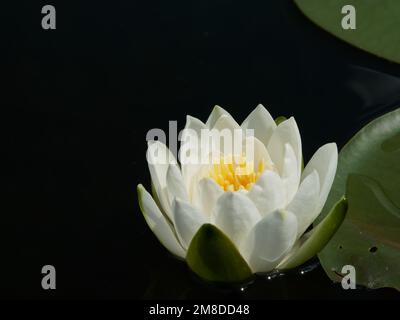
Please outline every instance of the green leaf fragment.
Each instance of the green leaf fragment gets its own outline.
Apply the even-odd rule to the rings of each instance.
[[[245,281],[251,277],[252,273],[249,267],[235,246],[225,234],[216,227],[210,224],[204,224],[195,235],[192,240],[187,253],[186,260],[190,268],[200,277],[211,282],[232,283],[237,283]]]
[[[295,0],[296,4],[306,17],[307,17],[317,25],[340,39],[354,46],[378,56],[395,62],[400,63],[400,34],[398,31],[400,11],[400,1],[396,0],[354,0],[350,1],[346,0]],[[344,29],[342,26],[342,19],[347,18],[348,12],[342,13],[342,8],[346,5],[352,5],[355,9],[355,13],[356,29]]]
[[[284,116],[280,116],[276,118],[275,121],[276,125],[278,125],[283,122],[287,120],[288,119]]]

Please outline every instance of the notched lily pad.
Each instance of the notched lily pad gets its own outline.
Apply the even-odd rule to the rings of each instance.
[[[238,283],[251,279],[252,273],[249,267],[235,246],[225,234],[213,225],[209,224],[204,224],[195,235],[192,240],[187,253],[186,260],[190,268],[200,277],[208,281],[219,283]]]
[[[319,256],[322,265],[330,278],[335,281],[340,281],[340,274],[344,265],[353,265],[356,270],[356,283],[370,288],[393,287],[400,291],[400,142],[400,108],[373,121],[356,134],[340,152],[337,174],[331,192],[321,216],[326,215],[329,207],[341,194],[346,193],[349,204],[348,213],[341,227]]]

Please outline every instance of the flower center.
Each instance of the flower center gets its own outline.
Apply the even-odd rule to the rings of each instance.
[[[228,156],[230,157],[222,157],[213,166],[209,173],[211,178],[225,190],[223,191],[237,191],[241,189],[250,190],[254,183],[256,182],[263,172],[265,168],[265,162],[263,159],[259,161],[256,168],[253,161],[248,161],[244,156],[236,157]]]

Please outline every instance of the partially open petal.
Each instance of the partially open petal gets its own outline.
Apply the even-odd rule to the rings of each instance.
[[[237,134],[241,134],[242,130],[238,123],[229,115],[222,115],[216,122],[210,133],[212,134],[212,149],[220,152],[227,155],[234,153],[234,140]],[[243,137],[239,136],[240,142]]]
[[[168,168],[170,164],[178,164],[175,158],[165,144],[159,141],[148,141],[148,145],[147,154],[146,154],[152,181],[156,187],[166,187],[166,175]]]
[[[250,160],[254,161],[254,170],[257,172],[261,161],[263,161],[265,168],[271,170],[275,168],[267,149],[263,143],[255,137],[251,136],[244,138],[242,145],[242,152],[246,154],[246,158],[249,162]],[[255,150],[251,150],[252,147]]]
[[[297,218],[298,222],[298,232],[297,239],[302,235],[315,219],[319,213],[316,209],[319,202],[319,194],[320,186],[318,174],[315,170],[305,178],[301,183],[297,193],[294,198],[288,206],[287,209],[295,214]]]
[[[290,144],[286,143],[284,147],[284,156],[281,177],[283,181],[285,187],[286,193],[286,203],[288,203],[292,200],[296,193],[298,189],[300,180],[300,173],[299,168],[297,162],[297,158],[295,154],[293,149]]]
[[[178,167],[174,165],[170,165],[167,171],[167,186],[171,204],[173,200],[173,199],[177,197],[185,201],[189,201],[188,195],[185,184],[184,184],[181,172]]]
[[[281,178],[277,173],[272,171],[266,170],[261,176],[258,180],[253,186],[248,193],[248,197],[253,201],[261,215],[264,216],[272,212],[277,209],[285,207],[286,203],[286,194],[283,182]]]
[[[205,215],[201,214],[198,210],[187,202],[177,199],[173,200],[172,208],[174,213],[174,222],[176,231],[181,242],[183,247],[186,249],[188,248],[193,237],[197,231],[203,224],[207,222]]]
[[[218,119],[223,115],[231,116],[226,110],[221,107],[217,105],[213,108],[213,109],[210,115],[207,120],[206,125],[209,129],[213,128]]]
[[[163,209],[172,221],[172,213],[170,209],[169,199],[168,196],[165,192],[167,185],[166,179],[167,173],[169,166],[178,166],[175,158],[166,145],[158,141],[149,141],[148,144],[147,155],[147,159],[152,182],[158,198]]]
[[[193,175],[190,180],[188,192],[190,202],[200,208],[201,208],[200,181],[204,179],[205,178],[209,178],[210,174],[210,170],[211,170],[213,166],[211,158],[211,153],[210,156],[205,162],[208,162],[204,164],[200,164],[191,170],[193,170]]]
[[[192,116],[188,115],[186,118],[186,120],[185,129],[189,129],[191,130],[200,136],[201,134],[201,130],[207,128],[207,126],[200,120]],[[185,134],[185,130],[183,130],[181,135]]]
[[[279,124],[273,134],[268,144],[268,148],[267,148],[272,160],[277,167],[281,174],[283,167],[285,152],[285,144],[289,143],[293,150],[296,158],[299,176],[301,172],[301,168],[302,150],[300,133],[295,120],[292,117],[287,120]]]
[[[333,182],[335,176],[337,165],[338,158],[338,154],[337,147],[335,143],[329,143],[319,148],[308,163],[304,170],[302,175],[302,179],[305,179],[312,171],[316,170],[318,174],[319,178],[320,186],[320,191],[319,200],[316,208],[317,214],[321,211],[324,205],[327,198]]]
[[[167,221],[157,206],[150,194],[146,191],[142,185],[138,185],[137,189],[138,193],[139,205],[146,221],[148,225],[153,232],[161,243],[172,253],[177,256],[184,258],[185,252],[182,247],[179,243],[170,224]]]
[[[239,247],[244,239],[245,239],[248,233],[261,218],[256,207],[251,200],[244,195],[233,192],[225,192],[217,201],[215,209],[215,224]]]
[[[182,130],[180,138],[181,143],[181,147],[179,151],[179,157],[181,164],[182,173],[183,179],[187,189],[189,189],[191,179],[198,169],[198,160],[200,152],[200,145],[201,131],[207,128],[205,124],[198,119],[190,116],[187,116],[186,124],[184,130]],[[194,161],[190,160],[194,158]]]
[[[222,188],[211,178],[204,178],[198,183],[199,200],[198,202],[200,210],[207,216],[210,217],[213,211],[215,206],[218,199],[224,192]]]
[[[260,103],[249,115],[243,122],[241,126],[243,130],[248,129],[254,129],[254,136],[259,140],[266,146],[267,146],[270,139],[273,133],[277,126],[274,120],[269,113]]]
[[[213,129],[221,130],[225,129],[234,130],[241,130],[241,128],[237,122],[229,115],[222,115],[216,122],[213,127]]]
[[[277,210],[260,220],[250,232],[241,250],[242,254],[248,262],[253,272],[267,272],[273,270],[285,256],[289,251],[295,242],[297,233],[297,220],[294,214],[288,211],[282,210]]]

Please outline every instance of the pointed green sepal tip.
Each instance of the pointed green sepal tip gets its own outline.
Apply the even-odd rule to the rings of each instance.
[[[193,272],[197,274],[201,278],[208,281],[220,283],[239,283],[249,279],[253,275],[248,265],[241,255],[236,247],[231,241],[223,232],[213,225],[209,224],[205,224],[197,231],[190,244],[186,258],[187,263]]]
[[[136,189],[137,189],[138,202],[140,209],[142,212],[143,214],[142,200],[143,192],[144,188],[142,184],[138,184]]]
[[[295,251],[283,262],[279,269],[291,269],[301,265],[306,262],[320,252],[330,240],[336,232],[344,220],[348,207],[348,200],[343,196],[334,206],[326,217],[313,229],[309,233],[304,235],[299,241],[299,244],[295,247]]]
[[[288,119],[284,116],[280,116],[276,118],[275,117],[275,121],[276,125],[278,125],[283,122],[287,120]]]

